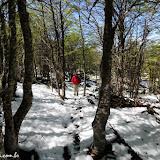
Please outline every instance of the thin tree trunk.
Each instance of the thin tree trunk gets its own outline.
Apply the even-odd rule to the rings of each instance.
[[[58,77],[56,69],[56,66],[53,53],[53,47],[51,46],[52,60],[53,67],[56,79],[56,86],[58,90],[58,94],[60,97],[60,90],[59,86]]]
[[[48,41],[51,49],[52,60],[50,61],[52,61],[53,69],[55,74],[56,80],[56,87],[58,91],[58,95],[60,96],[60,92],[59,83],[57,71],[55,62],[54,55],[53,47],[52,43],[48,37],[48,34],[45,22],[44,17],[43,3],[41,2],[42,9],[43,21],[44,32],[45,40],[47,43]],[[52,5],[51,1],[50,4],[51,5]],[[52,6],[51,9],[53,9]]]
[[[59,35],[56,21],[55,16],[54,10],[53,7],[52,0],[50,0],[50,4],[52,15],[54,26],[55,31],[56,35],[57,44],[58,56],[59,59],[58,60],[60,60],[60,48]],[[60,61],[58,61],[58,62],[59,62]]]
[[[9,0],[9,15],[10,39],[10,46],[9,65],[9,72],[7,84],[5,92],[5,100],[3,104],[4,115],[5,121],[5,133],[4,140],[5,152],[8,154],[14,155],[16,151],[17,153],[18,151],[18,142],[15,133],[13,116],[12,115],[11,101],[12,102],[14,88],[16,76],[16,69],[17,65],[16,61],[17,57],[16,46],[16,30],[15,19],[16,15],[15,10],[15,1],[13,0]]]
[[[123,96],[124,84],[124,56],[125,40],[125,28],[124,23],[125,19],[126,5],[126,0],[124,0],[120,2],[119,7],[119,22],[118,27],[119,31],[118,35],[119,33],[118,37],[119,41],[118,53],[119,51],[119,61],[120,63],[118,69],[119,67],[118,73],[119,71],[118,77],[119,75],[118,79],[119,81],[118,83],[120,84],[119,88],[119,92],[120,96]]]
[[[60,48],[59,35],[56,21],[55,16],[54,10],[53,7],[52,0],[50,0],[50,4],[52,15],[53,22],[54,24],[54,28],[56,35],[57,48],[58,56],[56,63],[54,61],[55,65],[55,70],[57,73],[56,72],[57,77],[56,78],[58,83],[58,87],[57,90],[58,88],[58,93],[61,98],[59,84],[59,79],[63,79],[60,77],[62,77],[60,69],[61,70],[62,70],[61,67],[61,55]],[[61,76],[58,76],[59,75]]]
[[[34,60],[34,68],[35,72],[34,76],[37,80],[38,75],[36,63],[36,60]]]
[[[149,30],[147,29],[147,25],[145,20],[145,25],[144,32],[143,36],[142,43],[139,50],[140,54],[139,60],[137,68],[137,76],[136,74],[137,78],[137,83],[135,89],[136,87],[135,92],[135,97],[137,97],[139,89],[141,79],[141,75],[144,59],[144,49],[146,44],[146,40],[149,33]]]
[[[123,96],[124,84],[124,45],[125,41],[124,34],[125,29],[124,28],[124,10],[120,11],[123,12],[119,15],[121,15],[120,19],[119,30],[120,34],[119,32],[120,35],[119,36],[120,45],[119,45],[120,61],[120,68],[119,72],[120,70],[119,76],[120,74],[120,88],[119,90],[120,96]]]
[[[81,23],[81,18],[80,11],[78,12],[79,14],[79,22],[81,34],[81,38],[82,40],[81,41],[82,45],[82,49],[83,61],[83,65],[84,79],[84,89],[83,96],[87,95],[86,94],[86,66],[85,53],[85,45],[84,40],[83,31]],[[80,7],[80,3],[79,1],[79,5]]]
[[[92,149],[92,154],[96,156],[103,154],[106,147],[107,142],[106,139],[106,133],[105,129],[108,118],[110,114],[110,110],[111,90],[111,71],[112,55],[112,51],[114,35],[114,30],[112,27],[113,6],[113,0],[105,0],[105,25],[104,29],[103,46],[103,53],[101,65],[101,74],[102,82],[99,95],[99,102],[95,118],[92,125],[93,127],[93,139],[94,137]]]
[[[62,46],[61,44],[62,48],[62,58],[63,56],[62,63],[62,97],[65,98],[65,57],[64,42],[64,24],[63,17],[61,0],[60,1],[60,10],[61,24],[62,39]]]
[[[14,114],[14,119],[15,131],[17,138],[18,136],[21,124],[32,105],[32,97],[33,99],[32,90],[32,85],[34,72],[33,71],[33,66],[34,68],[33,61],[34,61],[33,58],[34,57],[32,43],[32,38],[29,21],[29,14],[26,9],[26,0],[18,0],[18,9],[20,20],[22,30],[23,34],[24,41],[25,55],[24,66],[25,64],[25,75],[23,85],[23,98],[22,102],[15,115]]]

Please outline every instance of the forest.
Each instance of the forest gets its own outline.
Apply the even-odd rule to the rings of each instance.
[[[160,124],[160,42],[159,36],[160,12],[160,0],[0,0],[0,159],[34,160],[110,160],[159,160],[160,154],[160,138],[158,137]],[[76,84],[73,79],[78,76],[81,79]]]

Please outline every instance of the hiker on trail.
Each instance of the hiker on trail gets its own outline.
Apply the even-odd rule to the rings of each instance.
[[[76,71],[73,77],[72,76],[71,82],[73,82],[74,94],[75,95],[79,96],[78,95],[79,84],[81,83],[81,80],[78,76]]]

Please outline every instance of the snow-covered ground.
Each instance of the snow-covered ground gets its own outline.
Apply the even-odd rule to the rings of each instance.
[[[19,143],[20,147],[26,150],[35,150],[38,154],[41,160],[63,160],[66,149],[71,156],[70,160],[92,160],[91,156],[87,154],[88,148],[91,144],[93,140],[92,122],[94,118],[97,107],[97,99],[93,96],[99,94],[96,90],[97,86],[91,84],[91,87],[87,87],[87,95],[83,98],[83,87],[78,88],[80,89],[79,96],[73,96],[73,88],[71,83],[67,83],[66,94],[67,99],[64,101],[59,98],[56,91],[48,88],[46,85],[34,84],[33,87],[33,105],[22,124],[19,137]],[[139,108],[123,108],[111,109],[111,112],[106,129],[107,132],[106,137],[108,141],[114,140],[115,136],[111,128],[113,127],[120,135],[139,156],[144,160],[160,160],[160,124],[158,124],[154,115],[150,115],[146,112],[146,108]],[[115,143],[111,145],[117,160],[131,160],[131,156],[128,152],[128,148],[122,144]],[[13,103],[13,111],[14,113],[21,103],[22,97],[22,84],[18,83],[17,94],[19,97]],[[91,104],[87,99],[92,99],[95,104]],[[156,97],[148,96],[147,99],[156,99]],[[159,103],[156,103],[156,106],[160,105]],[[159,108],[155,111],[159,112]]]

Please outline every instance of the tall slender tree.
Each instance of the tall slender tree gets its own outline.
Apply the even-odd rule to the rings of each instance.
[[[53,66],[53,68],[56,80],[56,87],[58,91],[59,97],[60,95],[60,91],[59,82],[58,71],[55,58],[54,53],[54,43],[53,45],[51,38],[50,40],[46,25],[45,19],[45,15],[43,2],[41,2],[42,12],[43,27],[44,29],[44,37],[45,43],[46,43],[48,44],[49,42],[49,46],[51,50],[51,58],[52,56],[51,62],[51,66]],[[54,16],[54,11],[52,11],[52,16]],[[52,83],[52,76],[51,78],[51,85]],[[52,6],[51,6],[51,10],[53,9]],[[50,3],[51,3],[50,5],[52,5],[51,0]]]
[[[65,36],[64,31],[64,22],[62,10],[62,1],[60,0],[59,4],[60,2],[60,12],[61,26],[62,40],[61,39],[62,43],[61,41],[62,55],[62,81],[61,79],[62,83],[62,96],[64,100],[65,97],[65,43],[64,45],[65,41],[64,42],[65,39],[64,34]]]
[[[103,154],[106,147],[107,142],[106,139],[106,133],[105,129],[108,118],[110,114],[110,110],[111,90],[111,72],[112,54],[112,50],[114,39],[115,28],[112,27],[113,5],[113,0],[105,0],[105,24],[104,28],[103,45],[103,53],[101,65],[101,76],[102,82],[99,95],[99,100],[98,107],[96,113],[95,118],[92,124],[93,128],[94,135],[93,136],[94,140],[93,141],[92,152],[93,156],[97,156]]]
[[[62,96],[61,96],[59,87],[58,88],[58,92],[59,96],[63,99],[65,98],[65,65],[64,48],[64,24],[62,10],[62,3],[61,1],[59,2],[60,6],[59,4],[60,12],[60,19],[61,25],[60,23],[62,35],[62,43],[61,43],[60,43],[60,35],[58,26],[58,22],[56,20],[55,12],[53,7],[53,3],[52,0],[50,0],[50,7],[52,14],[52,18],[54,25],[55,36],[56,42],[57,57],[56,60],[56,68],[57,76],[59,77],[59,81],[61,81],[62,85]],[[61,52],[61,48],[62,47],[62,50]],[[60,45],[61,44],[61,47],[60,46]],[[59,83],[57,84],[59,85]]]
[[[83,67],[84,81],[84,89],[83,96],[85,96],[86,92],[86,66],[85,51],[85,46],[84,35],[82,25],[81,19],[80,4],[80,0],[79,3],[78,13],[79,17],[79,22],[81,37],[82,51],[83,63]]]

